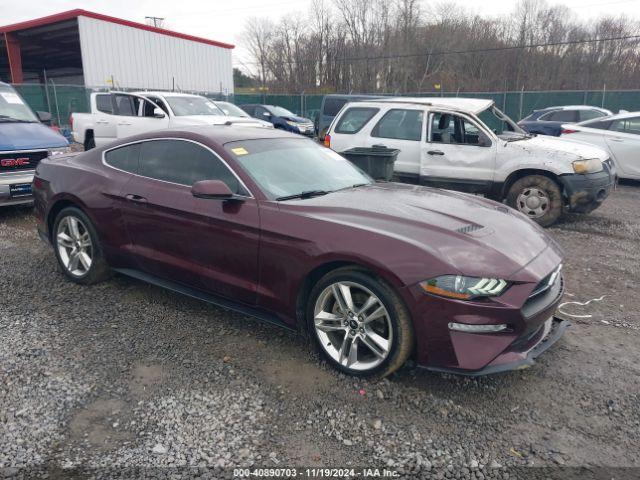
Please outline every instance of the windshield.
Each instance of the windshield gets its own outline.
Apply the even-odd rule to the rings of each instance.
[[[11,86],[0,84],[0,121],[10,119],[29,122],[37,122],[39,121],[31,109],[27,106],[23,100]]]
[[[277,106],[269,106],[268,109],[272,114],[273,115],[281,117],[291,117],[296,116],[295,114],[291,112],[284,108]]]
[[[497,135],[499,136],[504,134],[510,136],[514,134],[526,134],[512,119],[502,112],[497,107],[493,106],[479,113],[477,116],[483,123]]]
[[[302,193],[316,191],[329,192],[358,185],[374,183],[372,179],[339,154],[327,148],[320,146],[308,139],[278,138],[280,139],[263,139],[232,142],[225,145],[226,150],[234,156],[238,162],[260,187],[267,197],[274,199]]]
[[[175,116],[202,115],[225,115],[214,103],[205,97],[193,96],[165,96],[166,101],[168,102]]]
[[[228,102],[222,102],[218,101],[220,102],[215,102],[216,106],[221,110],[222,110],[225,115],[232,116],[245,117],[249,117],[247,113],[240,108],[233,104]]]

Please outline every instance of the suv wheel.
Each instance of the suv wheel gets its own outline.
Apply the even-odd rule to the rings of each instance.
[[[103,256],[96,232],[89,219],[82,211],[74,207],[69,207],[62,210],[56,218],[53,231],[53,240],[54,248],[58,262],[66,276],[76,283],[85,284],[92,284],[108,278],[110,270]]]
[[[310,295],[307,312],[309,327],[322,353],[334,367],[348,374],[360,376],[387,376],[404,364],[412,351],[413,343],[413,330],[408,311],[397,294],[384,283],[355,268],[343,268],[331,272],[323,277],[314,287]]]
[[[551,179],[541,175],[531,175],[522,178],[513,183],[507,194],[507,204],[525,215],[542,226],[547,227],[555,223],[561,215],[563,211],[563,203],[562,194],[558,184]]]

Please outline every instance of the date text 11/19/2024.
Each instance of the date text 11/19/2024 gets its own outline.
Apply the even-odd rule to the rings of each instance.
[[[372,468],[364,468],[360,469],[350,468],[251,468],[241,468],[233,470],[233,478],[266,477],[270,477],[293,478],[297,477],[304,478],[367,478],[399,478],[399,473],[395,470]]]

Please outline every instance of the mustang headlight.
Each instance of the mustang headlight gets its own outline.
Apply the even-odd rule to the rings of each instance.
[[[470,277],[458,275],[445,275],[419,283],[422,289],[426,292],[436,295],[452,298],[467,300],[479,297],[497,296],[503,293],[509,286],[508,282],[502,279]]]
[[[582,160],[574,161],[572,164],[575,173],[581,174],[590,173],[594,173],[599,172],[603,170],[603,165],[600,159],[594,158],[596,159]]]
[[[48,150],[48,156],[50,157],[54,157],[67,154],[72,153],[72,148],[68,146],[66,147],[52,148]]]

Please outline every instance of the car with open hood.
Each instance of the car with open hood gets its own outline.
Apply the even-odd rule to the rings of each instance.
[[[434,186],[485,195],[497,201],[503,201],[543,226],[554,224],[565,211],[588,213],[601,205],[613,187],[615,179],[615,169],[606,152],[596,147],[567,142],[557,138],[527,134],[494,105],[493,100],[465,98],[413,98],[397,97],[349,103],[345,105],[329,127],[324,144],[337,152],[344,152],[355,147],[386,147],[400,150],[393,170],[398,181]]]
[[[38,232],[51,246],[65,276],[78,284],[93,284],[117,272],[292,329],[311,337],[330,364],[352,375],[388,375],[411,358],[428,369],[478,375],[526,367],[560,338],[567,324],[554,316],[564,290],[561,249],[543,229],[518,212],[493,201],[466,194],[398,183],[377,183],[343,157],[309,139],[278,130],[208,126],[150,132],[77,155],[41,161],[34,182]]]
[[[194,125],[229,125],[274,128],[269,122],[243,117],[228,115],[211,100],[203,96],[176,92],[153,91],[127,92],[95,92],[90,95],[90,113],[72,113],[70,120],[74,140],[83,145],[86,150],[105,145],[115,140],[150,131]]]

